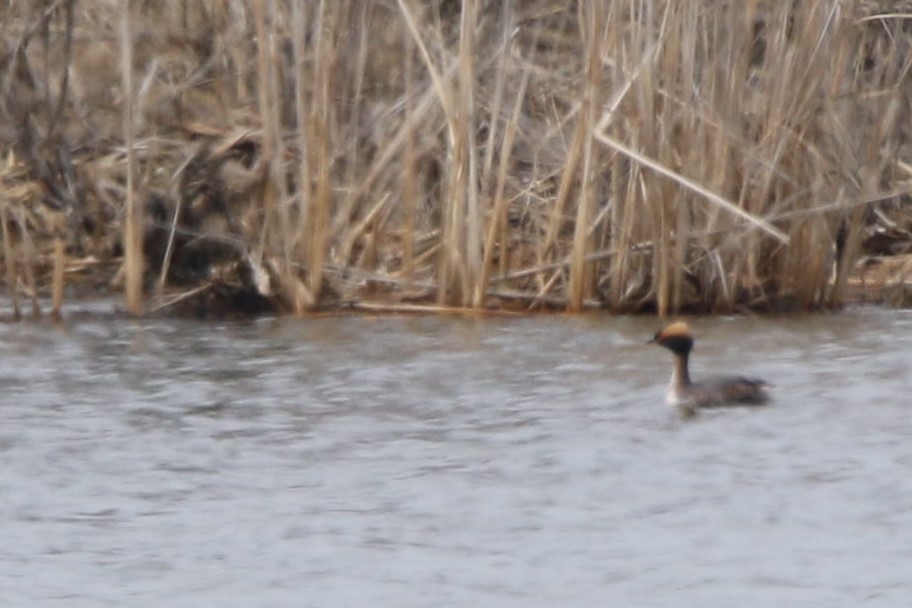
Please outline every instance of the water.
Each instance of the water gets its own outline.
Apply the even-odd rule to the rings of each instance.
[[[389,606],[744,606],[903,606],[912,593],[912,418],[910,414],[912,313],[862,310],[818,317],[698,320],[694,375],[728,369],[764,377],[776,384],[774,405],[753,410],[722,410],[682,422],[663,403],[669,353],[644,343],[657,328],[654,320],[607,317],[496,319],[350,317],[220,324],[173,321],[81,320],[65,327],[30,323],[0,325],[4,351],[0,387],[0,596],[4,606]]]

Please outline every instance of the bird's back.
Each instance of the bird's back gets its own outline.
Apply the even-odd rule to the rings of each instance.
[[[727,405],[760,405],[768,402],[770,386],[762,380],[738,376],[709,379],[694,383],[684,388],[682,396],[686,402],[695,407],[707,407]]]

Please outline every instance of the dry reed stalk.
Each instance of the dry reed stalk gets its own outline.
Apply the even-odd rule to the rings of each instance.
[[[586,135],[582,140],[582,165],[572,247],[569,283],[567,290],[568,308],[569,312],[581,312],[585,298],[589,297],[591,292],[591,279],[587,272],[586,256],[589,252],[590,241],[588,231],[596,196],[595,175],[599,156],[593,145],[591,134],[596,126],[596,117],[601,105],[600,92],[601,88],[601,44],[603,40],[602,30],[605,13],[605,4],[600,0],[594,0],[581,18],[582,22],[589,25],[586,35],[586,54],[587,58],[583,107],[580,117]]]
[[[469,59],[464,51],[465,45],[464,41],[460,47],[458,63],[459,67],[456,90],[448,86],[446,93],[453,99],[449,104],[452,112],[448,117],[449,150],[450,161],[447,166],[442,194],[443,217],[442,254],[439,271],[438,304],[455,306],[464,304],[470,281],[466,247],[468,240],[468,215],[467,200],[470,188],[474,186],[468,182],[470,155],[469,150],[470,144],[466,139],[471,133],[471,117],[465,114],[471,110],[466,103],[465,88],[469,86],[464,73],[471,68]]]
[[[4,262],[6,273],[7,288],[9,292],[14,320],[21,320],[21,311],[19,303],[18,288],[18,282],[15,268],[16,264],[9,226],[9,221],[7,203],[3,200],[0,204],[0,229],[2,229],[3,242]]]
[[[292,39],[296,136],[297,140],[299,157],[296,169],[297,185],[295,200],[297,204],[296,214],[297,220],[294,224],[289,223],[287,228],[296,232],[290,235],[293,245],[294,259],[303,260],[305,266],[309,267],[310,249],[312,245],[311,232],[312,177],[311,172],[309,137],[310,122],[306,84],[308,79],[306,43],[308,28],[305,0],[295,0],[292,5]],[[297,299],[295,303],[295,312],[299,314],[305,309],[314,305],[313,293],[308,289],[308,303]]]
[[[157,298],[160,305],[164,300],[164,291],[167,283],[167,279],[175,246],[175,240],[178,233],[180,221],[181,221],[184,202],[182,197],[178,196],[172,216],[168,239],[159,274],[159,278],[157,284]],[[189,154],[175,171],[170,180],[169,189],[173,188],[195,156]]]
[[[568,155],[562,169],[559,187],[549,213],[550,219],[544,239],[536,244],[537,251],[536,256],[538,262],[543,261],[553,254],[560,234],[567,221],[566,209],[575,191],[578,170],[582,159],[582,152],[585,148],[585,140],[590,137],[590,133],[586,131],[586,123],[582,120],[577,120],[572,141],[568,148]]]
[[[446,305],[400,304],[388,304],[364,302],[353,302],[349,307],[353,310],[368,312],[422,314],[447,314],[476,317],[483,316],[517,316],[513,311],[482,310],[468,307],[458,307]]]
[[[457,170],[461,178],[459,182],[459,198],[465,200],[466,211],[465,243],[462,247],[465,253],[466,278],[462,287],[460,303],[464,306],[472,304],[472,286],[476,284],[481,273],[483,226],[479,199],[478,182],[478,148],[475,144],[476,122],[475,91],[475,65],[478,61],[476,54],[477,0],[463,0],[460,23],[459,70],[458,91],[459,95],[458,114],[460,121],[456,129],[461,135],[462,146],[459,155],[463,158],[461,167],[457,164]],[[492,120],[496,122],[496,114]]]
[[[320,0],[315,19],[313,51],[314,58],[313,93],[309,115],[310,133],[309,148],[313,153],[311,180],[315,188],[308,208],[309,214],[308,222],[310,246],[307,259],[308,287],[315,302],[319,302],[323,281],[323,266],[331,228],[329,224],[332,193],[332,176],[330,170],[332,162],[331,137],[331,92],[333,51],[332,44],[323,31],[323,22],[326,17],[327,9],[325,0]]]
[[[134,29],[133,1],[125,0],[121,7],[121,35],[123,107],[123,131],[126,150],[126,179],[125,220],[123,237],[126,310],[133,315],[142,314],[143,304],[142,290],[143,284],[143,217],[136,190],[135,176],[136,168],[134,101],[135,103],[133,56],[134,41],[133,34]]]
[[[64,292],[64,272],[66,265],[66,253],[64,241],[58,237],[54,242],[53,278],[52,279],[52,307],[51,316],[55,319],[59,320],[62,316],[61,312]]]
[[[259,265],[270,252],[270,246],[279,229],[289,224],[277,217],[277,209],[282,203],[280,194],[284,180],[282,173],[281,127],[278,106],[278,99],[281,94],[276,76],[273,21],[271,11],[268,18],[265,0],[255,0],[253,4],[255,27],[257,38],[257,96],[259,119],[263,132],[261,159],[266,177],[262,184],[258,197],[261,203],[261,221],[258,242],[251,252]]]
[[[406,289],[410,288],[415,278],[415,242],[416,218],[419,194],[417,184],[418,173],[415,134],[413,129],[407,129],[405,133],[405,141],[402,153],[401,184],[403,213],[403,225],[401,230],[402,252],[401,271],[405,279]],[[403,69],[404,124],[409,125],[415,123],[415,105],[414,101],[415,91],[414,43],[411,36],[407,31],[403,31],[404,62]]]
[[[216,283],[210,281],[166,299],[164,298],[155,304],[155,306],[150,310],[150,314],[156,314],[168,308],[174,307],[214,288]]]

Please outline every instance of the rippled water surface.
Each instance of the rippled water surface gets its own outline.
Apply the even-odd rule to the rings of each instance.
[[[912,313],[862,310],[827,316],[768,319],[703,319],[693,322],[698,339],[693,374],[731,370],[764,377],[776,385],[775,402],[767,408],[717,411],[683,422],[663,404],[669,353],[644,343],[656,329],[655,320],[608,317],[497,319],[347,317],[220,324],[173,321],[76,321],[64,326],[30,323],[0,325],[3,348],[0,388],[0,595],[3,606],[369,606],[373,607],[534,606],[903,606],[912,596]]]

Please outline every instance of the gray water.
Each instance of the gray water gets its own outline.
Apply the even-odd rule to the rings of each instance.
[[[0,600],[3,606],[366,606],[374,607],[535,606],[904,606],[912,595],[912,313],[861,309],[836,315],[771,319],[697,319],[693,375],[728,370],[764,377],[776,385],[774,404],[764,408],[719,410],[683,422],[663,403],[669,353],[644,343],[658,327],[654,320],[609,317],[496,319],[350,317],[215,324],[167,320],[0,324]]]

